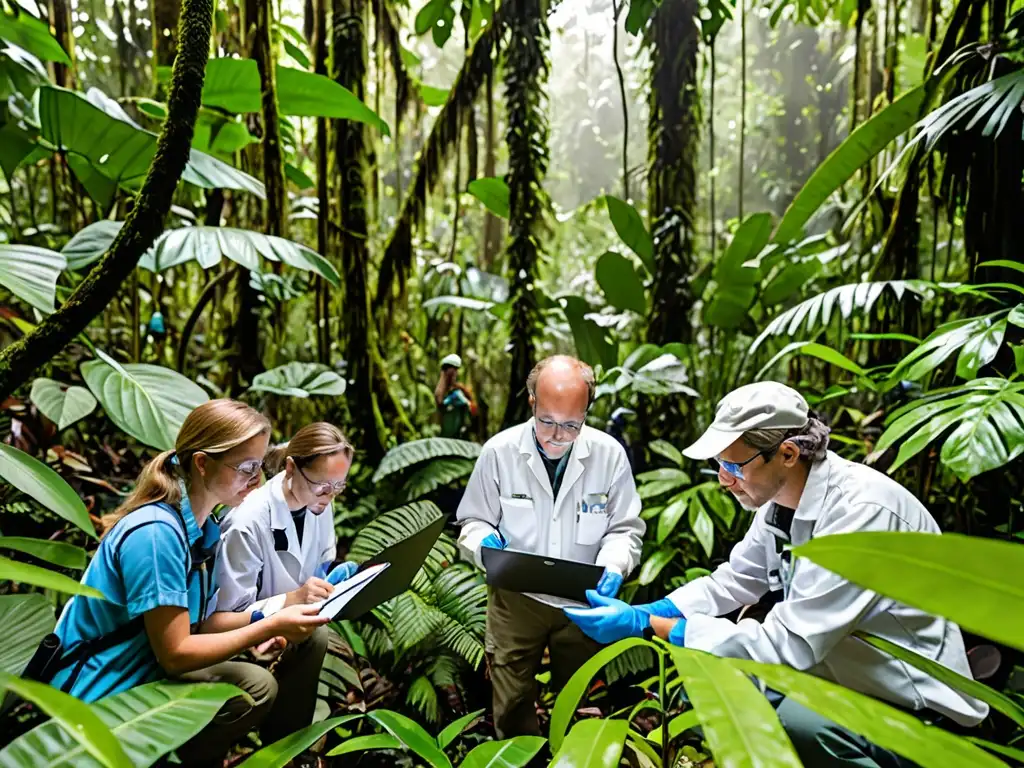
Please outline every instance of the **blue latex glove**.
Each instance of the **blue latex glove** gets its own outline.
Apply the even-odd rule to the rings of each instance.
[[[591,608],[564,608],[564,613],[587,635],[599,643],[610,644],[628,637],[641,637],[645,629],[650,626],[650,614],[640,611],[624,602],[614,598],[602,596],[596,590],[587,590],[586,595]]]
[[[495,532],[487,535],[481,542],[481,546],[497,549],[506,549],[507,544],[499,533]]]
[[[685,636],[686,618],[680,618],[670,631],[668,639],[669,643],[681,647],[685,647]]]
[[[326,580],[333,585],[343,582],[355,574],[359,567],[357,563],[351,562],[344,562],[333,568],[327,576]]]
[[[623,576],[616,571],[605,568],[604,572],[597,585],[596,590],[600,595],[607,597],[616,597],[623,582]]]
[[[683,614],[673,602],[668,598],[663,598],[655,602],[633,606],[638,610],[642,611],[650,615],[665,618],[683,618]]]

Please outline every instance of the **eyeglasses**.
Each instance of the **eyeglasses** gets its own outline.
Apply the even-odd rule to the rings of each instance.
[[[225,464],[225,465],[240,474],[251,479],[257,476],[264,469],[264,461],[255,459],[236,465]]]
[[[551,430],[555,430],[560,429],[570,434],[577,435],[582,429],[585,424],[586,416],[589,410],[584,412],[584,420],[581,422],[570,421],[564,422],[560,422],[536,416],[536,410],[534,410],[535,418],[535,422],[545,428]]]
[[[781,445],[783,441],[770,448],[758,452],[748,459],[739,463],[713,458],[708,460],[717,473],[719,467],[727,473],[740,480],[745,480],[742,468],[752,462],[759,457],[764,456],[765,463],[769,463]]]
[[[343,480],[332,483],[328,482],[316,482],[307,477],[296,461],[295,467],[310,487],[316,497],[323,497],[332,494],[337,495],[341,494],[345,489],[347,485],[347,481]]]

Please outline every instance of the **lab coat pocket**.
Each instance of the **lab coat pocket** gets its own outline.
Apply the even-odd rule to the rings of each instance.
[[[537,528],[534,510],[534,503],[532,499],[500,497],[501,517],[499,528],[509,545],[514,548],[528,548],[533,546]]]
[[[607,513],[582,513],[577,515],[576,534],[575,540],[577,545],[590,546],[598,544],[604,536],[607,530],[609,518]]]

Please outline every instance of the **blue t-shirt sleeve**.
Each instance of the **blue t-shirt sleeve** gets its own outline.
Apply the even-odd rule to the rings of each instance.
[[[171,525],[163,522],[153,522],[132,530],[121,543],[118,554],[118,560],[125,587],[126,608],[131,619],[157,607],[166,606],[188,608],[188,595],[185,569],[186,553],[180,532]]]

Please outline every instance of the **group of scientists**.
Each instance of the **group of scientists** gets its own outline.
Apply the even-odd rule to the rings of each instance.
[[[624,580],[639,564],[645,527],[628,457],[618,440],[585,424],[596,389],[591,367],[566,355],[540,360],[526,382],[533,418],[496,435],[484,445],[457,512],[460,552],[481,568],[483,547],[504,548],[595,564],[604,570],[588,595],[589,607],[571,606],[556,597],[488,588],[486,652],[497,738],[539,734],[536,674],[548,649],[554,688],[560,688],[600,646],[628,637],[660,637],[671,643],[722,656],[789,665],[824,677],[928,718],[972,726],[986,717],[988,707],[855,638],[855,630],[869,631],[970,678],[959,627],[859,587],[808,561],[790,559],[787,548],[820,536],[856,531],[940,532],[932,516],[912,494],[885,475],[828,451],[828,428],[811,414],[801,394],[779,383],[763,382],[741,387],[720,401],[712,424],[684,455],[716,464],[720,485],[755,515],[748,532],[719,569],[650,604],[630,605],[616,598]],[[234,683],[249,695],[229,700],[209,725],[176,752],[186,766],[218,765],[228,747],[254,728],[268,744],[311,722],[328,635],[316,604],[356,570],[355,563],[337,561],[331,501],[344,490],[354,451],[339,429],[322,421],[302,428],[285,444],[269,447],[271,426],[264,416],[241,402],[222,399],[203,404],[188,414],[173,449],[147,463],[128,499],[104,521],[105,534],[82,580],[108,597],[106,602],[77,595],[68,603],[55,630],[62,646],[51,684],[88,702],[158,679]],[[766,691],[805,766],[870,766],[902,768],[913,764],[772,691]],[[772,593],[776,602],[763,620],[722,618]],[[211,515],[218,506],[230,510],[217,521]],[[295,765],[314,764],[315,756],[305,755]],[[446,357],[446,366],[458,369],[462,361]]]

